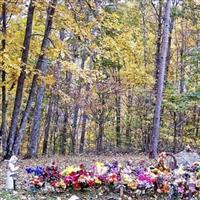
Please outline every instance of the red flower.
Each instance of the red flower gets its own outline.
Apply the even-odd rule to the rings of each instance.
[[[75,190],[79,190],[81,188],[80,183],[79,183],[76,181],[72,183],[73,187]]]

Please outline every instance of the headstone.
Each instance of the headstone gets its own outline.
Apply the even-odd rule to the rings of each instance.
[[[6,189],[11,190],[15,190],[16,188],[16,178],[17,172],[19,168],[18,166],[15,166],[18,160],[18,158],[17,157],[13,155],[8,162],[8,168],[6,182]]]
[[[185,150],[184,150],[174,155],[177,161],[178,166],[183,165],[183,166],[190,165],[195,162],[200,161],[200,155],[197,153],[193,151],[187,149]]]

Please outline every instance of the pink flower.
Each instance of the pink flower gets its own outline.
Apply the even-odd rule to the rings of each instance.
[[[179,193],[183,194],[185,190],[183,186],[179,186],[181,187],[178,187],[178,191]]]

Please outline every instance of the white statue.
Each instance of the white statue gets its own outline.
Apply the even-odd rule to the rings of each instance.
[[[16,166],[15,165],[18,160],[18,158],[17,157],[13,155],[8,162],[8,169],[7,174],[6,185],[6,189],[13,190],[17,189],[16,188],[16,184],[15,186],[17,171],[19,168],[20,167]]]

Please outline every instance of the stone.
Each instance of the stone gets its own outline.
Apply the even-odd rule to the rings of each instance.
[[[74,195],[72,196],[67,200],[80,200],[80,198],[78,196]]]
[[[183,166],[190,165],[195,162],[200,161],[200,155],[197,153],[193,151],[188,151],[187,149],[185,150],[184,150],[174,155],[176,159],[177,163],[178,166],[182,165]]]
[[[6,180],[6,189],[11,190],[15,190],[16,188],[16,178],[17,172],[19,168],[18,166],[15,166],[18,160],[18,158],[17,157],[13,155],[8,162],[8,168]]]

